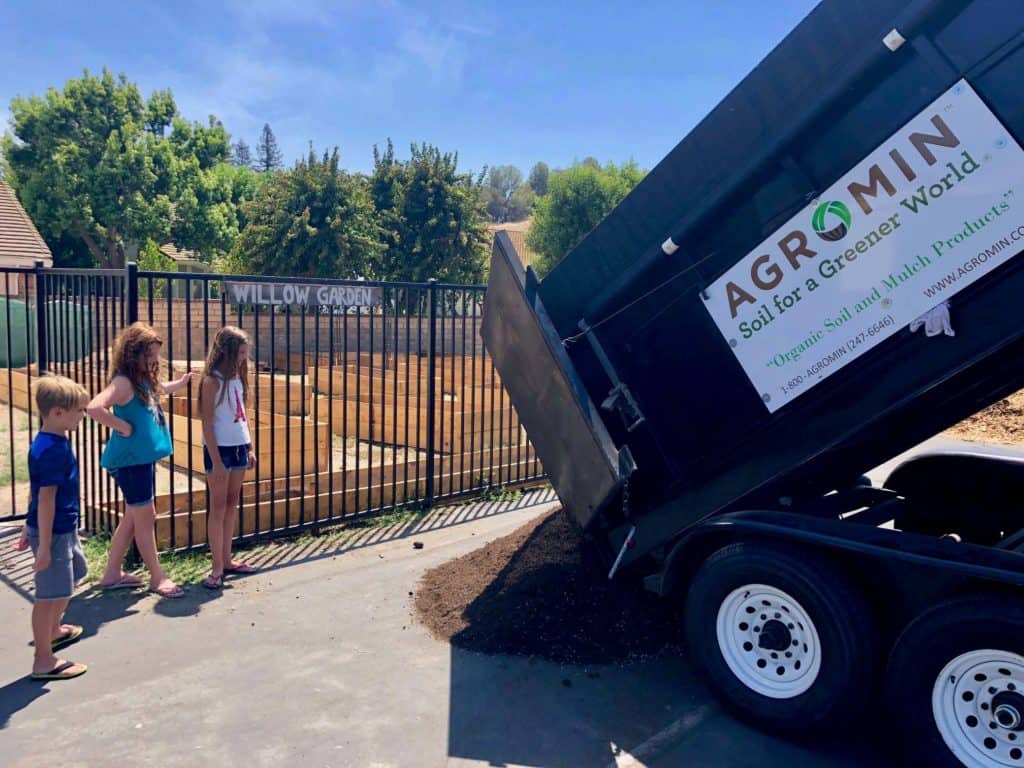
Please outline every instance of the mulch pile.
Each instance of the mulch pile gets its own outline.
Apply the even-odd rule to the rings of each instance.
[[[466,555],[426,572],[415,598],[417,616],[435,636],[470,651],[531,656],[564,663],[591,664],[620,662],[652,655],[678,640],[679,622],[672,605],[643,590],[642,585],[628,580],[607,580],[607,566],[599,562],[566,514],[560,509]]]
[[[1024,391],[1020,391],[1004,399],[999,401],[988,408],[968,418],[959,424],[947,430],[947,435],[960,439],[1009,445],[1019,445],[1024,442]]]

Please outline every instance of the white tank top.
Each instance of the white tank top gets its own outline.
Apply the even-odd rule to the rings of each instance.
[[[240,378],[235,377],[225,382],[217,372],[211,374],[219,381],[214,401],[214,417],[213,424],[215,438],[219,447],[235,446],[249,444],[251,440],[243,396],[243,390]],[[222,390],[227,387],[227,394],[221,399]]]

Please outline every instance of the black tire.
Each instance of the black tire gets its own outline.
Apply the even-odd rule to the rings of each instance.
[[[862,594],[847,577],[813,553],[765,543],[741,542],[723,548],[706,560],[690,584],[685,617],[687,646],[698,670],[704,674],[726,706],[738,716],[770,730],[808,738],[846,728],[852,724],[878,683],[878,634],[875,621]],[[781,698],[760,692],[744,682],[728,665],[718,635],[719,613],[723,611],[723,632],[732,625],[725,617],[736,600],[743,600],[749,591],[738,593],[739,588],[758,583],[787,593],[811,621],[818,638],[820,665],[807,690]],[[761,664],[757,657],[772,649],[758,646],[753,649],[750,664]],[[750,651],[745,644],[730,651],[735,659],[739,651]],[[805,628],[791,623],[787,624],[795,632]],[[749,631],[760,632],[755,623]],[[752,621],[765,618],[754,614]],[[761,633],[750,637],[763,638]]]
[[[970,652],[993,651],[1024,657],[1024,601],[988,596],[976,596],[947,602],[930,609],[910,623],[897,640],[888,663],[885,690],[890,722],[895,724],[908,755],[917,764],[938,768],[960,768],[968,763],[957,758],[941,734],[933,710],[933,696],[940,673],[945,683],[938,701],[957,702],[957,719],[950,722],[962,727],[961,750],[971,738],[992,738],[997,747],[990,752],[981,745],[981,765],[1001,766],[1018,764],[1024,767],[1024,730],[1014,733],[1014,742],[1009,740],[1010,729],[990,728],[991,721],[981,721],[975,716],[994,709],[987,701],[993,688],[998,691],[1012,684],[998,674],[989,679],[977,679],[974,674],[984,675],[986,667],[980,665],[970,668],[973,674],[959,673],[960,688],[955,685],[957,675],[944,673],[948,664]],[[1019,681],[1023,667],[1013,665],[1011,670]],[[1005,758],[1002,763],[994,760],[1000,753]],[[977,724],[970,725],[971,716]]]

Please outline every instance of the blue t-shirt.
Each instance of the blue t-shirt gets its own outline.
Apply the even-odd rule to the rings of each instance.
[[[26,521],[29,526],[38,529],[38,515],[39,493],[42,487],[57,486],[53,529],[54,535],[77,531],[79,522],[79,481],[78,462],[72,450],[70,441],[66,436],[40,431],[30,445],[28,461],[31,489],[31,497]]]

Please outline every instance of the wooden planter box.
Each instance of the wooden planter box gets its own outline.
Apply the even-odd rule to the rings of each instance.
[[[403,372],[390,371],[337,366],[333,368],[308,368],[308,376],[315,394],[337,398],[361,398],[372,395],[376,399],[394,397],[401,398],[414,397],[424,399],[428,396],[429,378],[425,376],[405,377]],[[477,403],[499,401],[504,394],[500,385],[475,383],[469,380],[459,384],[438,373],[434,378],[435,398],[445,397],[467,402],[471,400]]]
[[[328,424],[333,433],[366,441],[403,446],[423,450],[428,449],[427,408],[408,407],[400,401],[395,405],[348,400],[320,398],[314,407],[318,418]],[[455,408],[456,403],[444,403],[435,408],[434,449],[442,453],[459,453],[476,449],[520,444],[526,442],[526,435],[511,407],[502,409],[469,411]]]
[[[24,369],[0,369],[0,402],[11,404],[17,408],[28,411],[31,397],[28,372]],[[36,377],[35,371],[33,370],[32,380],[35,381]],[[36,410],[34,401],[31,410]]]
[[[310,394],[310,389],[305,376],[298,374],[287,376],[279,374],[255,373],[250,368],[250,381],[249,406],[255,408],[258,400],[259,410],[296,416],[306,415]],[[198,409],[199,374],[205,365],[205,361],[188,361],[176,360],[171,367],[171,378],[179,378],[190,368],[198,373],[193,380],[192,391]]]
[[[311,393],[306,377],[299,375],[287,377],[262,373],[250,378],[253,380],[249,398],[250,403],[254,408],[258,402],[260,410],[295,416],[307,416]]]
[[[250,431],[260,467],[259,476],[270,479],[272,468],[274,477],[288,477],[330,469],[332,445],[326,422],[313,423],[310,419],[249,409]],[[187,400],[178,398],[172,401],[169,415],[174,447],[173,463],[177,466],[204,473],[202,442],[202,423],[196,407],[189,412]],[[253,470],[246,473],[246,480],[255,479],[257,473]]]
[[[397,372],[399,378],[422,378],[425,382],[429,368],[428,355],[359,352],[350,351],[347,355],[336,354],[332,356],[327,354],[274,353],[274,365],[277,370],[305,371],[311,368],[340,371],[346,368],[352,372],[361,375],[393,378]],[[458,388],[464,384],[475,386],[500,386],[500,379],[487,354],[483,350],[481,341],[476,354],[437,354],[435,362],[435,376],[444,378],[446,385]]]

